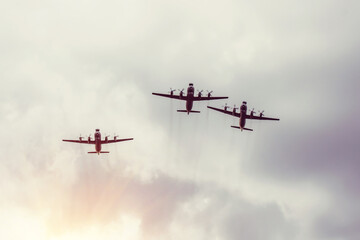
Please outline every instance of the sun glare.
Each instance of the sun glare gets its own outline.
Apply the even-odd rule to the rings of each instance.
[[[13,208],[8,209],[2,208],[0,214],[0,239],[29,239],[46,240],[46,229],[45,224],[42,223],[38,218],[26,213],[27,212],[20,209],[11,209]]]
[[[6,210],[2,209],[0,217],[0,239],[26,239],[49,240],[96,240],[100,239],[117,240],[139,240],[141,236],[140,226],[141,222],[140,219],[127,215],[122,215],[117,220],[105,225],[98,224],[85,227],[77,230],[73,230],[59,234],[53,234],[48,231],[45,220],[31,214],[27,214],[19,209],[14,209]]]
[[[89,240],[96,240],[100,239],[119,240],[136,240],[140,239],[140,226],[141,222],[140,219],[127,215],[122,215],[118,220],[104,226],[97,225],[89,226],[80,230],[68,232],[64,234],[57,236],[53,236],[48,239],[55,240],[80,240],[84,239]]]

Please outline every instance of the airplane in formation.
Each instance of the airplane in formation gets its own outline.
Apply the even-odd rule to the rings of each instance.
[[[185,97],[184,93],[184,89],[180,90],[179,95],[173,94],[175,93],[173,92],[177,90],[170,89],[170,90],[169,94],[153,93],[151,94],[155,95],[174,99],[182,100],[186,101],[186,110],[177,110],[177,112],[187,112],[187,114],[192,113],[200,113],[200,111],[193,111],[192,109],[194,100],[195,101],[214,100],[223,99],[227,99],[228,97],[211,97],[212,91],[208,91],[208,94],[205,96],[202,95],[203,90],[199,91],[197,95],[195,93],[195,89],[192,83],[189,83],[189,85],[187,89],[187,94]]]
[[[246,121],[247,119],[254,120],[271,120],[278,121],[281,119],[275,118],[264,117],[263,111],[261,112],[260,112],[259,116],[256,116],[253,108],[250,112],[250,114],[247,114],[247,102],[245,101],[244,100],[240,108],[240,112],[236,112],[236,109],[239,109],[234,106],[234,107],[232,111],[227,110],[228,106],[225,105],[223,109],[215,108],[216,107],[206,106],[209,108],[213,110],[217,111],[240,118],[239,121],[239,126],[231,126],[231,127],[239,129],[242,131],[243,130],[253,131],[253,129],[247,128],[245,128]]]
[[[69,140],[63,139],[63,141],[68,142],[78,143],[87,144],[94,144],[95,146],[95,150],[97,151],[89,152],[87,153],[97,153],[98,155],[101,153],[109,153],[109,151],[101,151],[102,147],[101,145],[104,144],[119,142],[133,140],[133,138],[119,139],[117,139],[117,136],[114,136],[114,139],[108,139],[109,136],[105,136],[105,138],[103,141],[101,138],[101,134],[99,129],[96,129],[96,131],[94,134],[94,140],[91,139],[91,136],[89,136],[87,140],[83,140],[83,136],[82,138],[80,135],[79,140]]]

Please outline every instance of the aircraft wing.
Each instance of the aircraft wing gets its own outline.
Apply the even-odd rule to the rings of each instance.
[[[101,144],[105,144],[119,142],[133,140],[133,138],[125,138],[127,139],[123,139],[109,140],[107,141],[103,140],[102,139]]]
[[[212,100],[225,99],[229,98],[227,97],[202,97],[194,96],[193,100],[196,101]]]
[[[207,106],[208,108],[224,113],[232,116],[239,117],[240,117],[240,113],[234,113],[231,111],[226,110],[212,107],[211,106]]]
[[[93,140],[89,141],[81,140],[82,141],[78,140],[68,140],[64,139],[61,141],[70,142],[76,143],[89,144],[95,144],[95,141]]]
[[[154,95],[164,97],[176,99],[181,100],[186,100],[186,97],[184,96],[180,97],[182,96],[178,95],[172,94],[174,95],[169,94],[153,93],[152,94]]]
[[[256,116],[246,115],[246,119],[255,120],[271,120],[278,121],[281,119],[275,118],[264,117]]]

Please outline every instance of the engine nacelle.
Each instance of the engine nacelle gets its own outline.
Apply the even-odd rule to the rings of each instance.
[[[252,118],[254,115],[254,110],[251,110],[250,115]]]
[[[235,104],[232,112],[234,116],[236,113],[236,109],[237,111],[238,107],[237,108]]]

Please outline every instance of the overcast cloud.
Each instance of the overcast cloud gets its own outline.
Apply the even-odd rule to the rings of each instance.
[[[359,98],[360,34],[358,29],[360,5],[357,1],[234,1],[111,1],[24,1],[0,2],[0,123],[2,128],[0,174],[0,239],[7,239],[218,239],[222,240],[243,239],[255,240],[266,239],[355,240],[360,238],[359,175]],[[281,118],[280,122],[246,122],[255,132],[241,132],[229,127],[239,120],[207,110],[206,106],[238,105],[244,100],[258,111],[265,110],[265,115]],[[197,90],[214,90],[214,95],[229,96],[229,100],[195,103],[194,108],[202,113],[189,115],[177,113],[176,109],[184,109],[185,103],[153,96],[151,92],[168,92],[170,88],[185,89],[191,81]],[[104,146],[111,154],[96,156],[87,154],[93,146],[64,143],[61,139],[74,139],[94,132],[97,127],[104,134],[118,134],[120,138],[135,137],[134,141]]]

